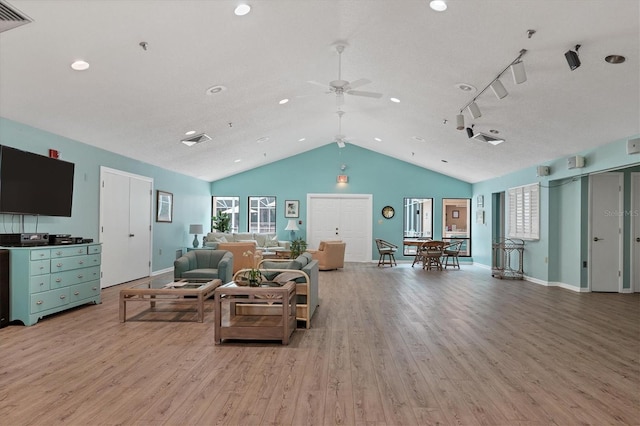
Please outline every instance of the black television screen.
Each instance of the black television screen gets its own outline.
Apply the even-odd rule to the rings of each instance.
[[[73,193],[74,169],[74,163],[63,161],[5,146],[0,145],[0,212],[5,213],[71,217]]]

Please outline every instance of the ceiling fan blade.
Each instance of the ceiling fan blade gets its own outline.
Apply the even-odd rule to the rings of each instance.
[[[307,81],[307,83],[308,83],[322,87],[326,89],[330,89],[330,86],[329,86],[325,84],[314,81]]]
[[[371,81],[367,79],[359,79],[349,83],[349,85],[350,89],[354,89],[361,86],[371,83]]]
[[[383,94],[374,92],[361,91],[353,90],[349,90],[347,93],[351,95],[368,97],[375,98],[380,98],[384,95]]]

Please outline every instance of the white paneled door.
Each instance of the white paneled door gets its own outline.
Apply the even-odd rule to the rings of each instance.
[[[308,194],[307,199],[307,240],[309,248],[316,249],[321,240],[341,240],[346,243],[345,256],[345,261],[360,262],[371,261],[372,235],[372,196],[368,194]]]
[[[631,288],[636,292],[640,292],[640,173],[631,173],[631,210],[629,214],[631,217],[631,236],[630,240],[631,250]]]
[[[623,259],[622,252],[622,233],[624,213],[623,208],[623,173],[602,173],[590,175],[590,250],[589,273],[591,291],[598,292],[618,292],[622,290],[622,264]]]
[[[102,245],[102,274],[101,287],[107,287],[150,275],[151,265],[152,179],[102,167],[101,172],[100,205],[100,241]]]

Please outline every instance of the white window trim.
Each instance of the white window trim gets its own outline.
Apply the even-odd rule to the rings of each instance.
[[[539,183],[535,183],[508,189],[508,216],[509,220],[507,233],[509,238],[518,238],[524,240],[540,240],[540,196]]]

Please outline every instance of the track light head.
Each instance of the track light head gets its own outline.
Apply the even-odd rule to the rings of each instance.
[[[499,79],[497,79],[492,82],[490,86],[492,90],[498,99],[502,99],[508,95],[508,93],[504,86]]]
[[[456,129],[459,130],[463,130],[464,128],[464,115],[462,114],[458,114],[456,117],[456,125],[457,123]]]
[[[575,47],[576,51],[569,50],[565,53],[565,57],[571,70],[572,71],[579,67],[581,63],[578,56],[578,51],[580,47],[580,45],[576,45]]]
[[[518,60],[518,61],[514,63],[510,66],[512,73],[513,79],[516,84],[520,84],[525,82],[527,79],[524,64],[521,60]]]
[[[473,119],[476,119],[482,116],[482,115],[479,108],[475,101],[474,101],[469,104],[467,108],[469,112]]]
[[[469,138],[473,138],[474,134],[473,129],[471,127],[467,127],[466,130],[468,137]]]

